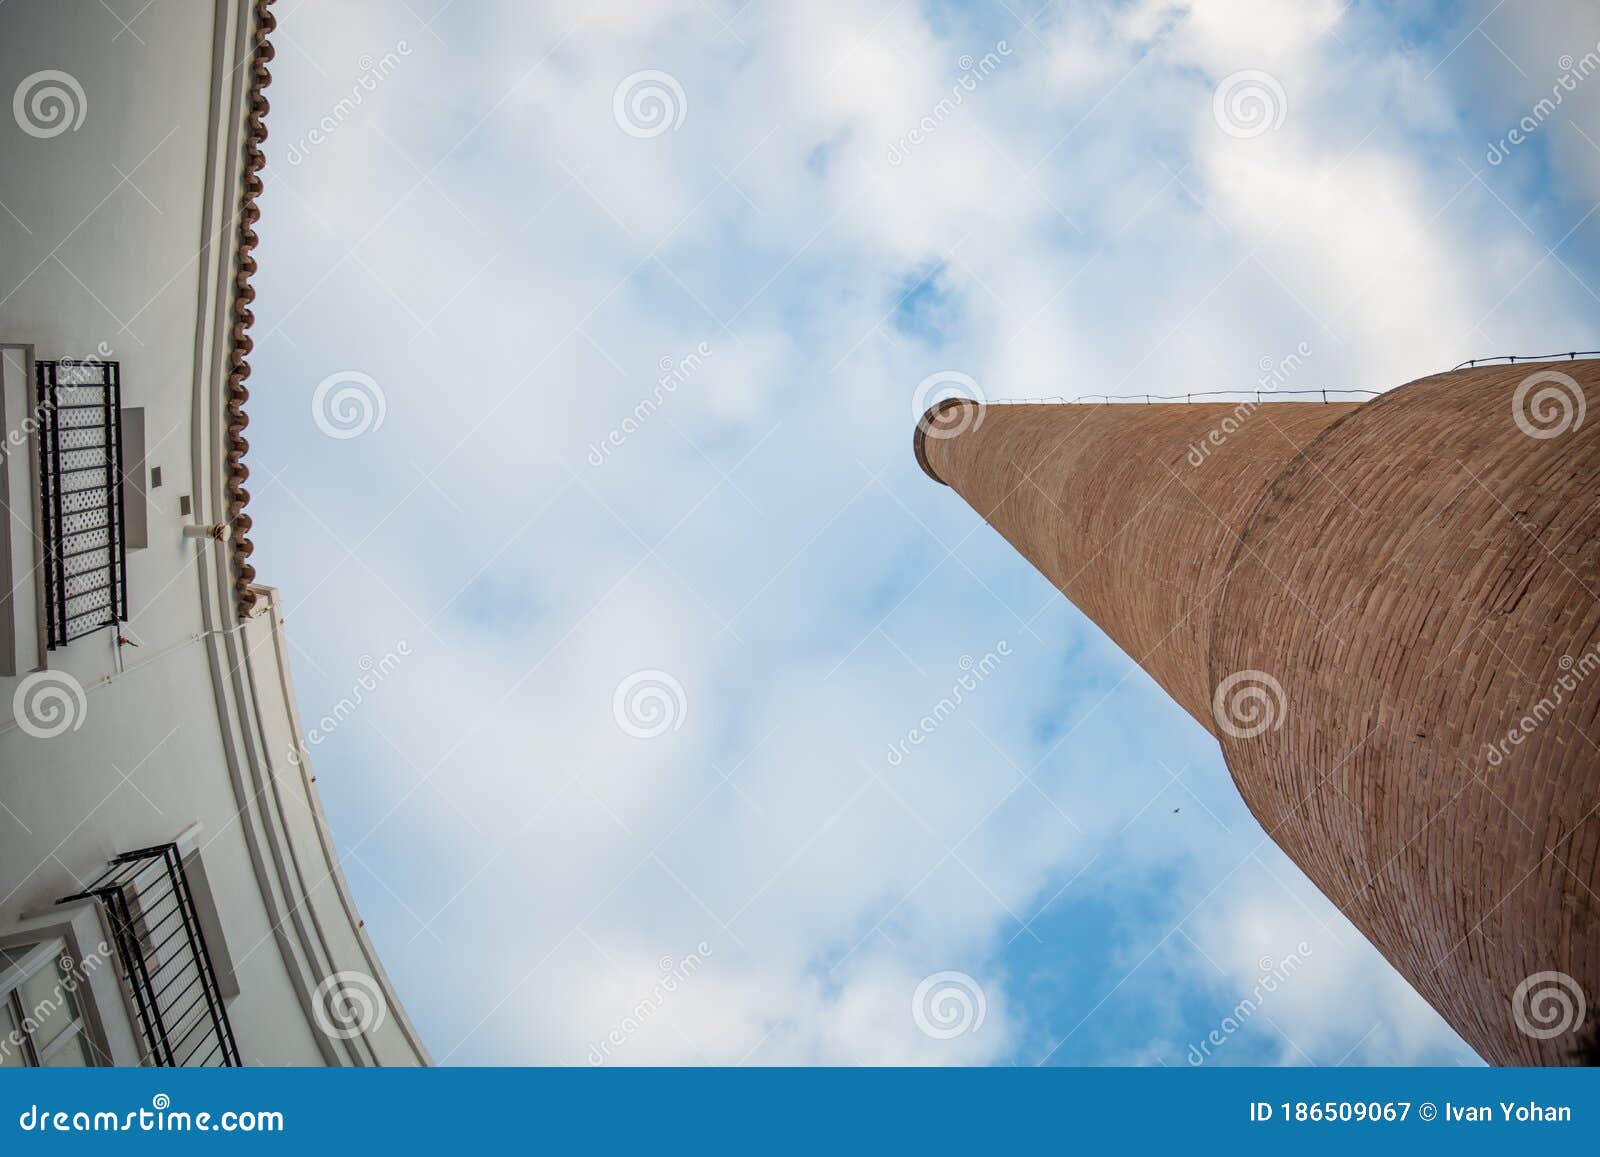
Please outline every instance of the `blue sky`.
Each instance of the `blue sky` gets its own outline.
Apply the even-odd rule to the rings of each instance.
[[[1600,244],[1600,78],[1586,78],[1497,165],[1486,154],[1600,39],[1600,14],[1575,0],[1512,5],[1164,0],[1034,5],[672,2],[569,4],[281,4],[263,223],[251,440],[260,574],[283,589],[302,713],[309,728],[388,654],[394,668],[312,750],[336,839],[369,930],[435,1057],[451,1063],[586,1063],[613,1032],[607,1063],[1179,1064],[1288,958],[1296,964],[1205,1057],[1205,1064],[1475,1063],[1475,1057],[1263,836],[1233,789],[1215,743],[956,497],[916,470],[909,443],[919,382],[964,373],[990,398],[1243,387],[1305,343],[1293,386],[1385,389],[1476,355],[1594,347]],[[1213,108],[1217,86],[1245,69],[1271,77],[1281,121],[1259,136],[1225,132]],[[964,973],[961,1033],[928,1033],[912,1010],[920,985],[942,973]],[[889,753],[966,676],[961,707],[897,761]],[[664,96],[667,123],[629,112],[627,78]],[[665,730],[643,705],[617,707],[619,687],[659,689]],[[693,954],[693,974],[661,995],[662,979]],[[925,116],[934,128],[888,160]]]

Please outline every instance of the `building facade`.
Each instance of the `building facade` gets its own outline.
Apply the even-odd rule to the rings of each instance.
[[[0,79],[12,115],[0,118],[0,502],[6,515],[0,548],[0,1064],[426,1064],[429,1056],[387,980],[346,888],[301,742],[278,597],[251,570],[244,407],[249,366],[254,233],[273,23],[268,0],[157,0],[127,21],[103,5],[14,0],[0,7]]]
[[[1600,420],[1600,360],[1474,367],[1413,382],[1364,404],[984,405],[952,399],[933,407],[917,426],[915,455],[931,477],[953,488],[1219,740],[1235,783],[1264,830],[1485,1059],[1502,1064],[1600,1064]]]

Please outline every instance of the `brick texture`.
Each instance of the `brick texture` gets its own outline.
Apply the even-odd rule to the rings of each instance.
[[[1426,999],[1490,1062],[1509,1064],[1593,1063],[1600,990],[1600,643],[1600,361],[1554,367],[1580,385],[1591,411],[1581,427],[1548,439],[1531,438],[1513,420],[1516,388],[1540,367],[1494,367],[1424,379],[1380,398],[1333,426],[1277,479],[1237,546],[1211,637],[1211,681],[1247,667],[1272,672],[1285,688],[1283,726],[1249,739],[1220,735],[1230,772],[1264,828]],[[1570,976],[1586,997],[1587,1022],[1545,1040],[1522,1030],[1518,1018],[1540,1030],[1534,985],[1514,1007],[1519,984],[1542,971]]]
[[[1238,535],[1271,481],[1306,442],[1355,405],[1265,403],[1249,412],[1228,404],[995,405],[978,409],[966,402],[924,422],[917,456],[934,477],[949,484],[1205,727],[1213,728],[1207,661],[1208,627]]]
[[[1362,406],[1272,403],[1238,417],[1233,406],[1004,406],[936,408],[918,428],[917,457],[934,477],[951,485],[1219,740],[1235,784],[1266,831],[1428,1001],[1488,1061],[1507,1064],[1595,1063],[1600,999],[1600,361],[1481,368],[1421,379]],[[1512,410],[1518,386],[1546,369],[1566,374],[1591,411],[1581,425],[1545,439],[1524,432]],[[1246,685],[1271,686],[1252,716],[1212,707],[1218,685],[1247,670]],[[1573,992],[1582,992],[1588,1015],[1572,1020]]]

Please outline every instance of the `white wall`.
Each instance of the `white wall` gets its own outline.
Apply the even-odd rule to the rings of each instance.
[[[249,9],[244,0],[154,0],[127,29],[98,2],[6,0],[0,10],[0,277],[0,344],[31,345],[37,358],[100,356],[120,361],[124,406],[145,408],[147,466],[162,467],[164,487],[150,491],[149,546],[128,554],[130,619],[123,631],[140,646],[119,648],[109,628],[44,655],[44,666],[75,681],[55,684],[68,720],[59,734],[17,718],[18,700],[51,688],[36,675],[0,675],[0,935],[90,880],[115,852],[167,841],[194,823],[241,990],[229,1010],[245,1063],[412,1063],[426,1059],[396,1003],[378,1040],[330,1040],[310,1018],[311,989],[335,968],[378,973],[325,841],[307,770],[285,761],[293,744],[291,695],[275,618],[240,631],[216,591],[226,581],[226,547],[182,536],[178,497],[192,494],[198,514],[217,516],[223,331],[227,265],[206,234],[231,253],[236,225],[227,216],[239,177],[242,70],[234,67]],[[50,115],[13,114],[13,96],[42,70],[57,70],[73,80],[34,79],[66,93],[73,127],[52,136]]]
[[[11,0],[0,13],[0,150],[0,342],[31,343],[37,358],[104,356],[121,362],[125,406],[146,407],[150,464],[161,466],[166,485],[151,493],[151,546],[128,557],[131,634],[146,648],[164,647],[201,629],[193,586],[178,578],[196,548],[181,537],[177,498],[190,490],[192,405],[204,192],[211,127],[214,24],[211,5],[193,0],[157,0],[128,32],[99,4]],[[44,69],[65,72],[81,87],[82,101],[70,96],[82,124],[43,140],[24,131],[12,107],[19,86]],[[49,662],[87,681],[114,670],[113,644],[102,636],[50,656]],[[25,92],[72,91],[61,81],[39,80]]]

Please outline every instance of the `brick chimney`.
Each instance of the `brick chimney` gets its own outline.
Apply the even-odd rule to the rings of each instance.
[[[1483,367],[1420,379],[1367,404],[988,405],[952,400],[933,407],[917,426],[917,461],[964,498],[1221,742],[1233,780],[1264,829],[1452,1026],[1492,1063],[1594,1064],[1600,1009],[1600,360]]]

